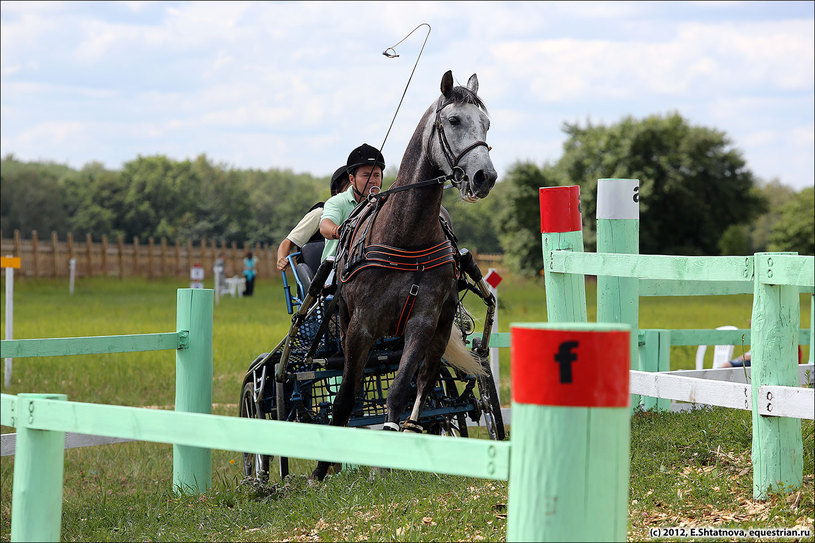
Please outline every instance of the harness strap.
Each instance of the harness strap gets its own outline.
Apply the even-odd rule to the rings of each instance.
[[[346,269],[341,276],[341,282],[348,282],[358,271],[371,267],[385,268],[400,271],[426,270],[452,263],[457,267],[456,260],[457,251],[449,239],[430,248],[414,251],[408,251],[384,245],[371,245],[366,248],[364,260],[356,261],[353,269]]]
[[[396,336],[402,336],[407,322],[409,318],[419,291],[419,286],[424,270],[424,266],[419,266],[414,275],[412,284],[407,298],[401,312],[398,323],[397,322]]]

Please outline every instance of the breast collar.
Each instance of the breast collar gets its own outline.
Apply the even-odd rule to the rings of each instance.
[[[454,275],[458,276],[457,256],[457,240],[448,224],[443,218],[439,217],[446,239],[440,243],[427,247],[409,250],[382,244],[370,244],[369,239],[372,225],[387,198],[377,198],[359,204],[343,224],[339,245],[341,253],[346,253],[345,263],[339,273],[339,278],[344,284],[361,270],[369,268],[383,268],[400,271],[415,271],[419,272],[452,263],[454,267]],[[354,239],[353,245],[349,244]]]

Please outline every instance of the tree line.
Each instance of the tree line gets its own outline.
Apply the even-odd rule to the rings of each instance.
[[[505,263],[516,272],[535,273],[541,268],[538,187],[580,184],[586,250],[595,248],[596,183],[598,178],[636,178],[640,180],[641,253],[706,255],[741,254],[772,250],[815,254],[815,207],[812,187],[797,192],[775,180],[758,180],[725,133],[712,128],[692,125],[677,113],[636,119],[629,116],[612,125],[564,124],[563,155],[555,162],[541,165],[517,161],[497,184],[489,197],[474,205],[461,201],[454,189],[447,191],[442,202],[449,211],[461,245],[482,253],[505,253]],[[285,170],[240,169],[212,162],[205,154],[193,160],[177,161],[162,155],[139,156],[113,171],[94,161],[78,170],[51,162],[23,162],[10,155],[3,158],[0,173],[0,224],[3,230],[72,232],[74,236],[95,235],[192,240],[205,238],[221,243],[278,243],[316,201],[324,201],[329,195],[329,178]],[[395,180],[396,168],[386,170],[384,188]]]
[[[329,177],[319,177],[287,170],[241,170],[214,163],[203,154],[194,160],[176,161],[161,155],[139,157],[124,164],[121,170],[111,170],[98,163],[89,163],[79,170],[52,163],[21,162],[9,155],[2,160],[2,205],[0,219],[4,233],[16,228],[24,232],[35,229],[42,232],[72,232],[76,238],[89,233],[98,236],[105,234],[114,239],[120,235],[129,240],[138,235],[139,239],[158,238],[198,240],[204,238],[221,243],[278,243],[314,203],[329,196]]]
[[[744,157],[724,132],[708,127],[692,125],[677,113],[639,118],[627,117],[612,125],[564,124],[565,141],[562,156],[555,162],[539,166],[530,162],[517,163],[503,179],[504,189],[499,196],[495,227],[505,254],[505,263],[515,270],[532,273],[542,268],[539,230],[538,187],[580,184],[585,249],[591,251],[596,249],[596,180],[603,178],[634,178],[640,180],[640,254],[707,255],[744,255],[767,251],[793,251],[808,255],[815,254],[815,194],[812,187],[796,192],[776,179],[768,181],[758,179],[747,166]]]

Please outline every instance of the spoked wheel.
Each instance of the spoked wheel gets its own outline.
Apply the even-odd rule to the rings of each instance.
[[[456,437],[468,437],[468,431],[465,412],[445,415],[442,421],[433,424],[428,427],[428,434]],[[447,367],[443,366],[440,369],[440,379],[445,393],[445,397],[450,398],[458,398],[458,393],[455,383],[455,379],[451,375]]]
[[[480,409],[482,411],[490,439],[495,440],[504,440],[506,436],[502,414],[495,383],[488,360],[482,358],[481,363],[487,373],[477,378],[477,382],[480,396],[478,400]]]
[[[269,461],[270,457],[266,455],[251,453],[243,453],[244,467],[245,476],[262,483],[267,483],[269,474]],[[259,413],[254,398],[254,386],[251,380],[243,386],[241,397],[239,416],[247,418],[264,419],[271,418],[263,413]]]

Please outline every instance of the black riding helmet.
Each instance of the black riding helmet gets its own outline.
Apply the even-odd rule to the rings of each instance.
[[[347,167],[344,165],[338,168],[334,173],[331,178],[330,187],[331,195],[333,196],[339,193],[342,189],[344,184],[348,182],[348,178]]]
[[[365,165],[379,166],[384,172],[385,166],[384,156],[376,148],[364,143],[355,149],[349,154],[346,166],[347,173],[353,175],[358,167]]]

